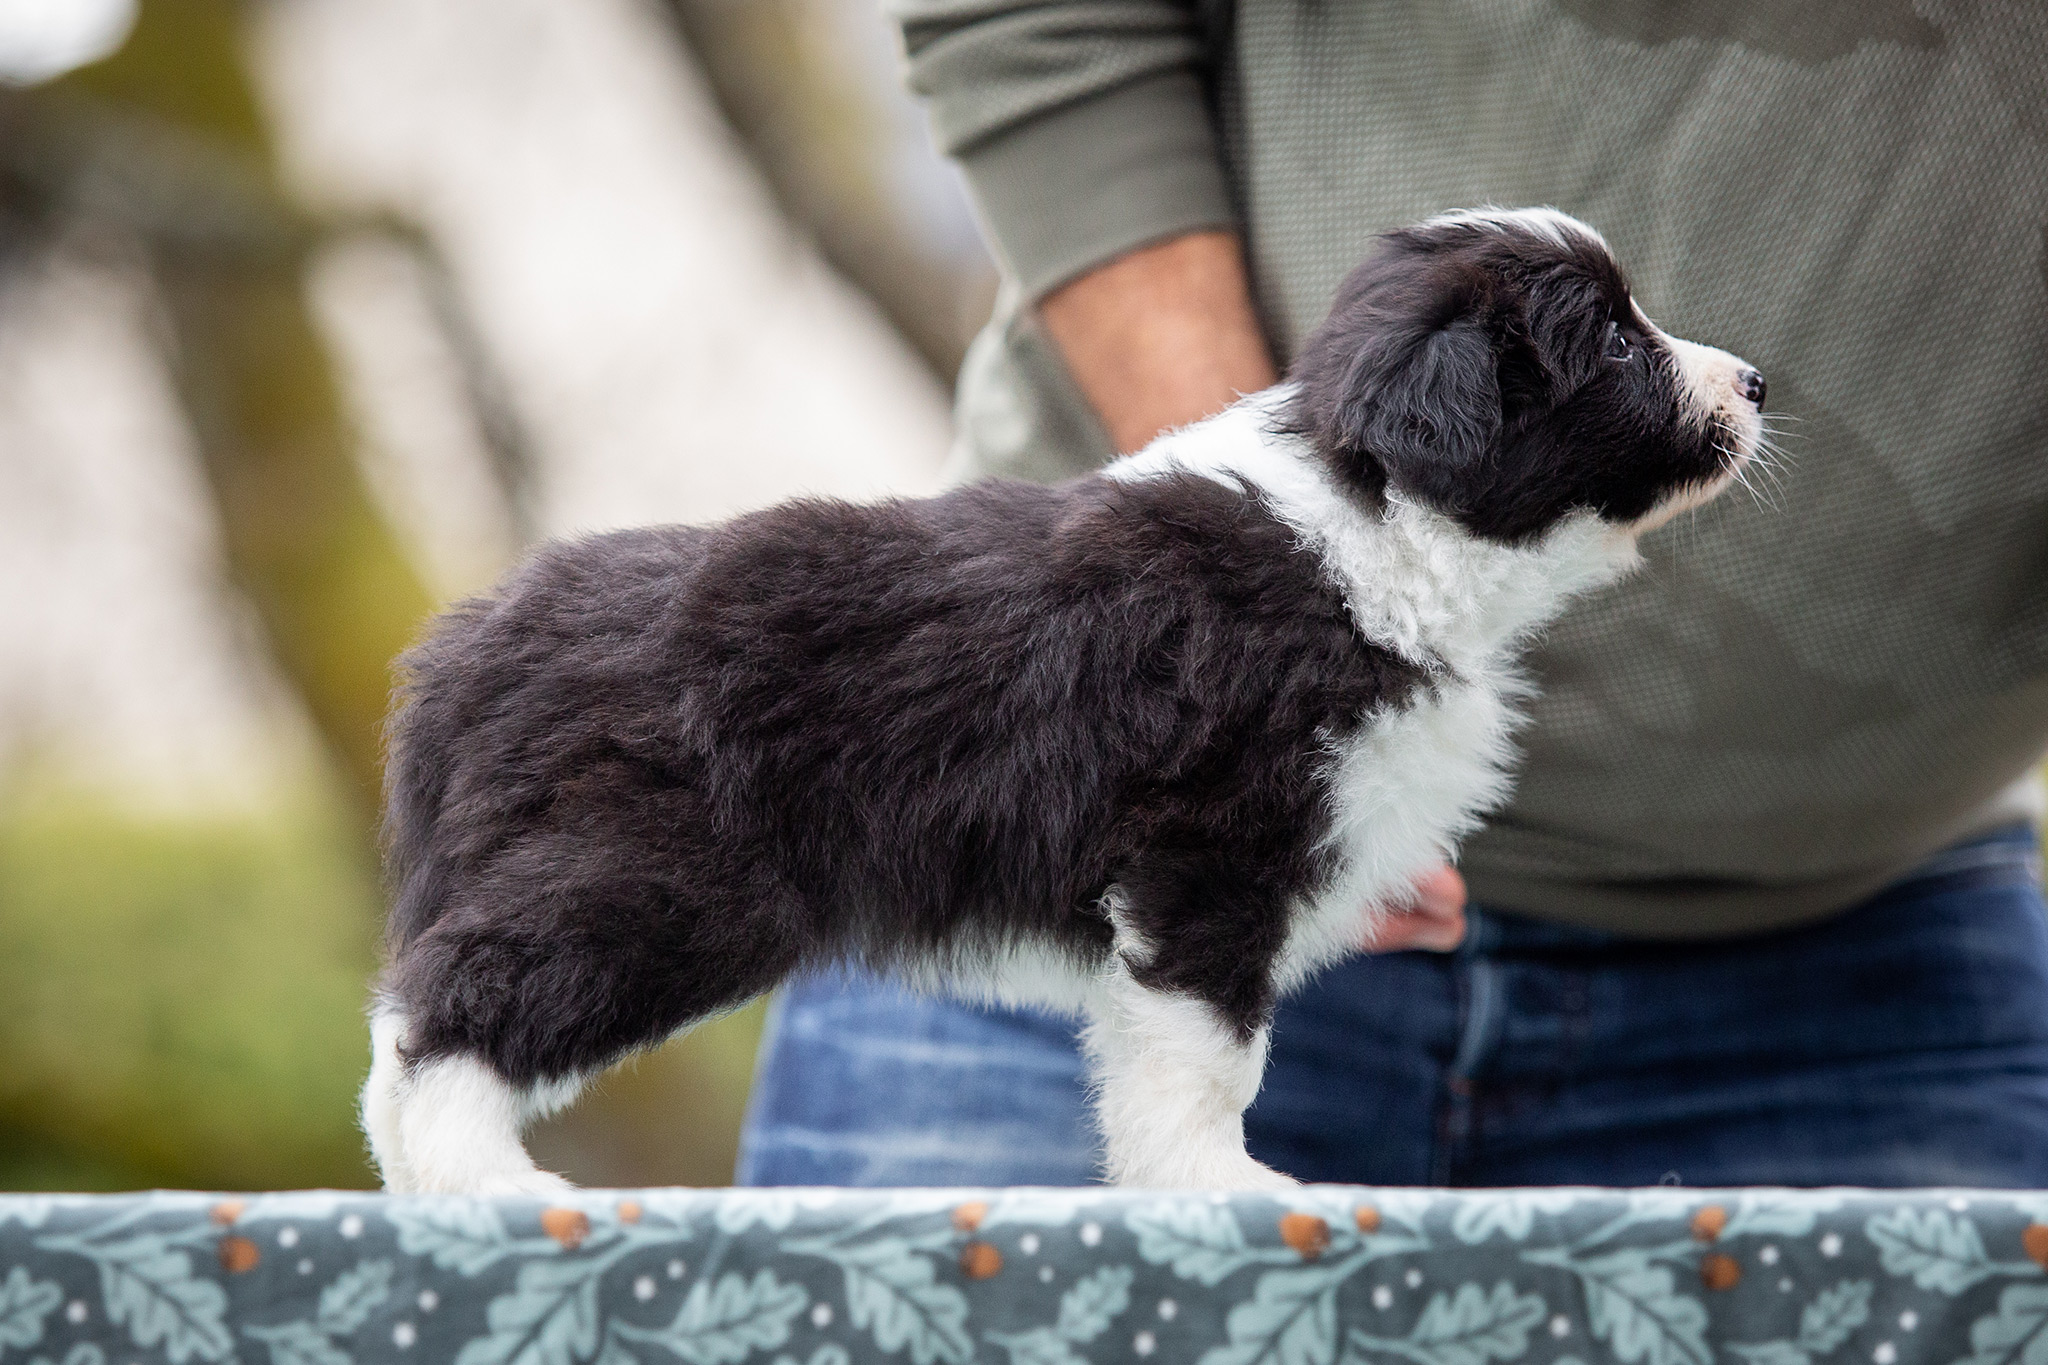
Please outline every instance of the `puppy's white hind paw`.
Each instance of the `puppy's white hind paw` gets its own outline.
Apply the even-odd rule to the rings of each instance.
[[[420,1064],[398,1089],[396,1130],[403,1155],[402,1170],[388,1173],[404,1178],[412,1192],[551,1198],[574,1188],[562,1177],[537,1169],[519,1139],[524,1096],[476,1058],[456,1055],[439,1057]]]

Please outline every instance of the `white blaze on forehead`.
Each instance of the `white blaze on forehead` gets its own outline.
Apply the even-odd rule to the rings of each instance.
[[[1567,249],[1578,243],[1589,243],[1611,254],[1611,249],[1601,234],[1588,224],[1552,207],[1509,209],[1492,206],[1481,206],[1476,208],[1452,211],[1433,216],[1421,224],[1422,228],[1466,226],[1525,230]]]

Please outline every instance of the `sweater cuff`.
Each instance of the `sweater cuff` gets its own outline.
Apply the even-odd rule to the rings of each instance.
[[[1236,225],[1200,83],[1192,72],[1172,71],[1146,77],[1037,116],[963,150],[959,158],[985,222],[1010,274],[1031,299],[1140,246],[1195,231]]]

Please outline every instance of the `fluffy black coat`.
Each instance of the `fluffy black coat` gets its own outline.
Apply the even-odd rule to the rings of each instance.
[[[1326,743],[1425,683],[1419,667],[1359,637],[1340,595],[1260,504],[1207,479],[1182,476],[1128,486],[1091,479],[1056,488],[997,483],[877,507],[798,501],[709,529],[636,530],[549,547],[492,596],[463,605],[404,660],[407,698],[392,724],[387,841],[396,887],[389,988],[407,1011],[411,1057],[468,1052],[520,1085],[584,1073],[770,988],[796,968],[838,960],[978,959],[1021,939],[1050,943],[1083,966],[1111,948],[1102,893],[1120,883],[1130,921],[1155,944],[1146,982],[1211,1001],[1247,1036],[1272,1007],[1267,967],[1285,936],[1287,903],[1320,877],[1316,843],[1327,823]]]

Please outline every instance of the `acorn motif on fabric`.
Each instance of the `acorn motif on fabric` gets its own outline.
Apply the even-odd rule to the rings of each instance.
[[[563,1207],[547,1207],[541,1212],[539,1222],[544,1233],[568,1250],[575,1250],[588,1236],[592,1227],[588,1216],[580,1210]]]
[[[1742,1274],[1740,1264],[1732,1257],[1723,1253],[1710,1253],[1702,1258],[1699,1268],[1700,1279],[1706,1288],[1713,1291],[1722,1291],[1733,1289],[1740,1281]]]
[[[247,1237],[237,1236],[226,1236],[218,1243],[217,1254],[222,1269],[228,1274],[239,1274],[252,1270],[260,1263],[261,1253],[256,1243]]]
[[[1279,1232],[1284,1243],[1294,1250],[1305,1260],[1313,1261],[1321,1256],[1329,1247],[1331,1240],[1329,1226],[1325,1220],[1312,1214],[1292,1212],[1282,1216],[1279,1221]]]

